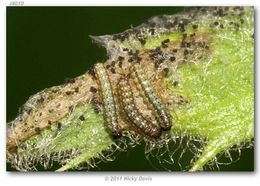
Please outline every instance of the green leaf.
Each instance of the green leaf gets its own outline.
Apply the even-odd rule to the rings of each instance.
[[[174,108],[173,117],[173,126],[171,130],[171,135],[173,138],[177,136],[189,136],[204,139],[207,143],[202,152],[191,166],[190,171],[195,171],[202,170],[205,165],[212,160],[219,154],[228,150],[233,146],[242,144],[246,142],[252,142],[254,138],[254,40],[253,36],[254,32],[253,8],[247,7],[243,16],[243,21],[241,21],[241,15],[235,13],[224,17],[205,16],[199,15],[197,19],[187,26],[186,33],[190,34],[195,33],[191,25],[196,23],[199,27],[198,33],[210,35],[210,40],[211,50],[209,54],[198,60],[179,67],[176,72],[167,77],[168,88],[170,92],[182,95],[188,99],[188,104]],[[76,107],[72,113],[65,116],[60,122],[63,123],[61,131],[57,130],[57,126],[54,125],[50,128],[45,130],[39,135],[35,135],[24,142],[24,148],[18,148],[18,151],[9,157],[9,161],[19,170],[27,170],[35,168],[39,162],[47,167],[49,161],[57,161],[63,165],[58,171],[65,171],[71,169],[75,169],[87,162],[90,166],[97,159],[101,159],[109,156],[109,152],[113,154],[114,151],[124,148],[124,144],[130,143],[128,137],[124,137],[118,141],[111,139],[105,127],[102,115],[96,114],[90,104],[81,104]],[[148,50],[160,45],[163,40],[170,38],[171,41],[179,41],[182,36],[183,32],[166,32],[156,37],[148,36],[145,46],[141,46],[139,43],[135,45],[133,40],[129,41],[120,42],[113,48],[109,48],[109,42],[112,42],[112,36],[92,37],[99,43],[106,47],[111,58],[114,58],[120,55],[120,51],[112,49],[123,47],[142,50]],[[179,84],[175,87],[172,83],[177,76],[179,80]],[[83,115],[85,120],[79,122],[78,118]],[[219,25],[213,26],[217,20]],[[219,24],[223,24],[225,28],[221,28]],[[238,29],[236,23],[240,23]]]

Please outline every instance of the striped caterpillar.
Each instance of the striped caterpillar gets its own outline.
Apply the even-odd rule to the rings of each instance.
[[[116,108],[116,104],[111,85],[109,78],[103,64],[99,63],[97,63],[94,67],[97,78],[99,83],[100,91],[100,97],[101,95],[103,101],[102,106],[103,104],[104,115],[105,121],[108,127],[112,133],[112,136],[116,139],[121,137],[122,135],[122,131],[120,126],[118,123],[118,116]]]
[[[121,78],[118,84],[118,89],[120,100],[120,102],[127,117],[133,124],[134,126],[147,136],[151,137],[152,138],[159,138],[161,134],[161,132],[160,128],[157,124],[157,122],[148,117],[143,115],[138,109],[134,100],[132,89],[130,85],[129,80],[126,78]]]
[[[134,64],[131,69],[132,75],[133,77],[137,79],[138,82],[141,86],[141,88],[148,100],[148,104],[150,104],[155,113],[156,117],[156,119],[163,130],[165,131],[170,129],[172,125],[172,120],[171,116],[169,112],[162,101],[160,97],[145,76],[139,64]]]

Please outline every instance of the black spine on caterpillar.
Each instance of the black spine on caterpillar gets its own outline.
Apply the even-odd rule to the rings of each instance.
[[[133,124],[136,128],[140,130],[143,134],[151,138],[159,138],[161,134],[161,130],[158,124],[150,118],[142,114],[137,107],[134,99],[132,89],[130,85],[129,80],[126,78],[121,78],[118,84],[118,92],[123,109],[123,110],[127,117]]]
[[[154,111],[159,124],[164,131],[169,130],[171,130],[170,129],[172,125],[172,118],[168,110],[162,101],[160,97],[155,90],[151,84],[146,77],[141,68],[139,64],[134,64],[131,69],[131,72],[133,75],[138,81],[142,88],[142,90],[147,98],[152,107],[153,111]]]
[[[104,114],[105,123],[106,123],[111,132],[113,137],[116,139],[121,137],[122,135],[122,131],[120,126],[118,122],[118,115],[116,107],[116,103],[114,99],[113,93],[109,77],[103,65],[104,64],[98,63],[94,66],[96,76],[100,89],[100,95],[102,98],[102,103]]]

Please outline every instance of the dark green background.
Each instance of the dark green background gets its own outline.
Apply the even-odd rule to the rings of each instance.
[[[11,121],[17,115],[18,109],[30,96],[45,88],[61,84],[64,82],[65,77],[75,77],[85,73],[90,66],[98,61],[104,61],[107,59],[105,49],[98,46],[91,41],[88,35],[96,35],[113,34],[121,32],[133,26],[137,26],[152,16],[163,14],[173,14],[181,11],[185,8],[179,7],[77,7],[7,7],[7,121]],[[153,167],[144,157],[144,146],[142,145],[123,153],[118,154],[115,161],[106,163],[100,163],[97,168],[90,170],[116,170],[139,171],[146,171],[163,170],[162,166],[155,159]],[[235,170],[252,171],[254,168],[254,153],[253,149],[242,150],[241,160],[228,166],[220,166],[220,170]],[[175,166],[167,166],[174,170],[180,170],[176,164]],[[14,170],[8,164],[6,170]],[[53,170],[58,167],[54,167]]]

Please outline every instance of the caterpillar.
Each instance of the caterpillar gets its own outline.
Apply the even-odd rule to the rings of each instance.
[[[132,74],[134,78],[136,78],[139,84],[141,85],[142,89],[142,90],[147,98],[149,103],[151,104],[153,110],[154,110],[156,119],[163,130],[165,131],[170,129],[172,125],[172,119],[170,114],[166,107],[162,101],[160,97],[149,81],[148,81],[143,72],[140,65],[136,63],[136,64],[133,65],[131,69],[131,74]]]
[[[95,74],[100,88],[100,95],[102,98],[102,103],[104,114],[105,123],[106,123],[108,127],[111,132],[113,137],[116,139],[120,138],[122,135],[122,130],[118,122],[118,114],[117,114],[115,98],[113,95],[113,91],[111,85],[109,77],[102,63],[97,63],[94,67]]]
[[[143,115],[138,109],[134,100],[132,89],[130,85],[129,80],[126,78],[122,78],[119,80],[118,87],[118,94],[120,98],[120,103],[122,104],[123,110],[127,117],[134,125],[134,126],[147,136],[153,138],[159,138],[161,134],[161,130],[156,121],[154,121],[150,118]]]

